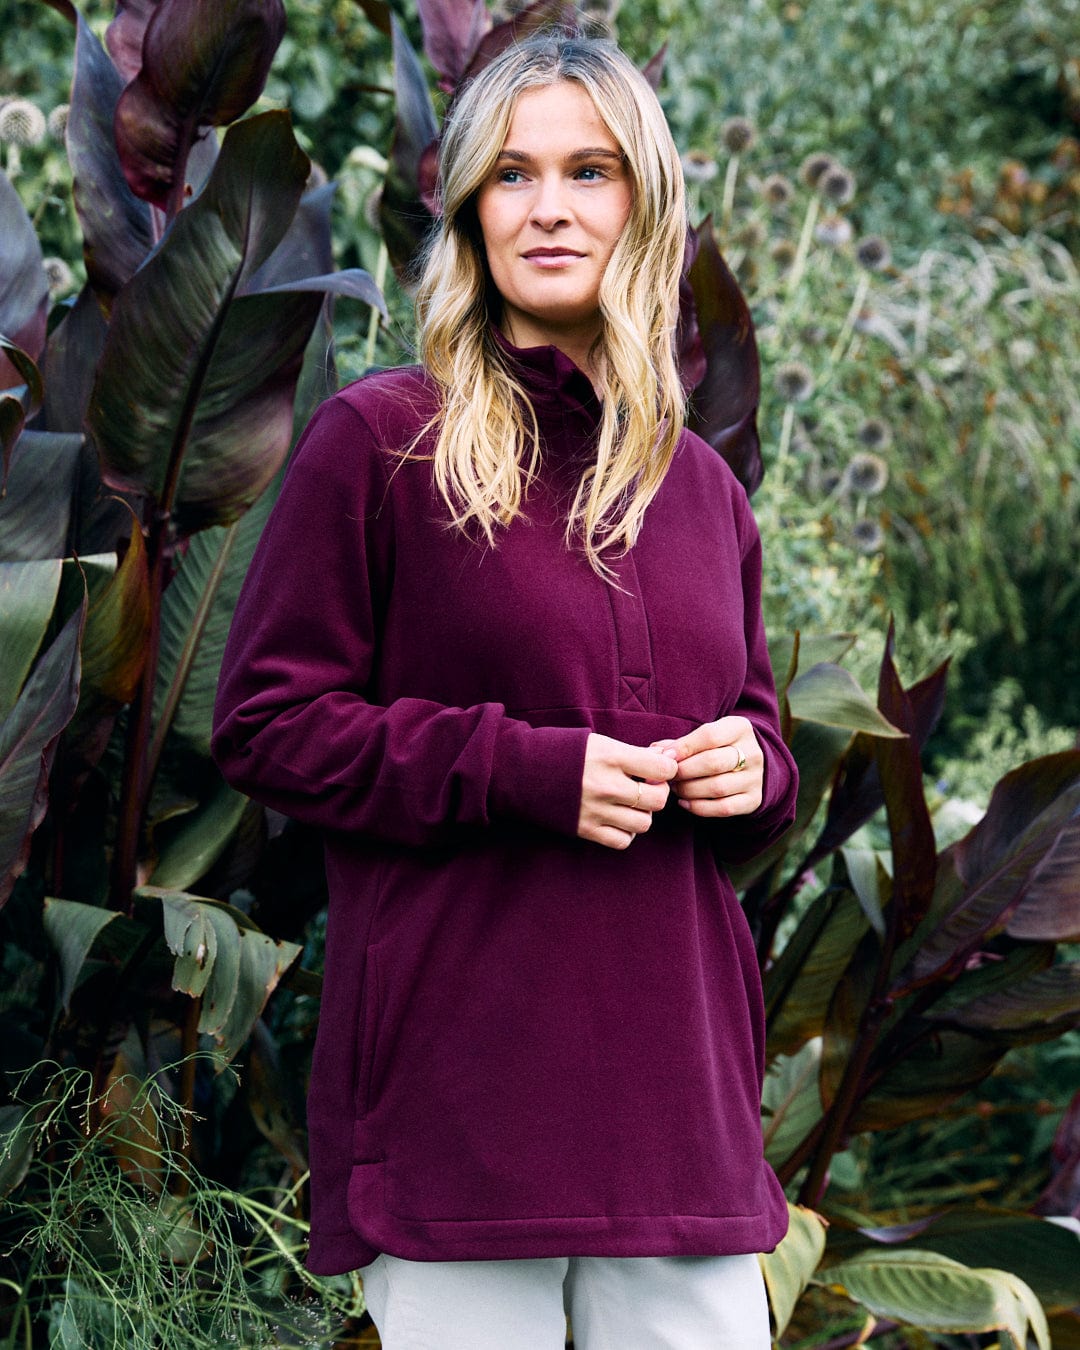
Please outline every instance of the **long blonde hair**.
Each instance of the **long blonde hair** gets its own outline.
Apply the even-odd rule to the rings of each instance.
[[[605,271],[600,290],[601,334],[596,348],[602,406],[595,458],[581,478],[567,523],[567,544],[579,539],[595,571],[611,576],[603,554],[631,547],[672,458],[684,421],[684,400],[674,349],[679,284],[686,237],[686,206],[680,159],[655,94],[630,60],[609,41],[555,31],[509,48],[463,89],[451,109],[440,145],[441,222],[427,249],[417,299],[422,361],[442,392],[434,459],[434,477],[456,527],[476,525],[493,545],[497,529],[520,513],[527,488],[540,466],[539,434],[532,406],[489,330],[501,302],[488,270],[476,212],[476,198],[505,142],[518,96],[565,80],[580,84],[623,152],[633,187],[630,214]]]

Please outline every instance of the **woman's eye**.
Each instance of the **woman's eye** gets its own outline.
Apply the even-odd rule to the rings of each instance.
[[[598,166],[586,166],[578,170],[577,177],[585,181],[595,181],[603,179],[606,175],[603,169]]]
[[[523,176],[520,170],[512,168],[505,168],[497,171],[496,178],[496,182],[503,184],[508,184],[513,185],[523,181]]]

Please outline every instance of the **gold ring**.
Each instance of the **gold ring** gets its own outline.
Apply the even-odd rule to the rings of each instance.
[[[736,773],[742,771],[746,766],[747,761],[741,749],[738,749],[738,759],[732,771]]]

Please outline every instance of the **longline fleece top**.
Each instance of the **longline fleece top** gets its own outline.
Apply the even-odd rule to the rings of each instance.
[[[764,1032],[758,971],[749,931],[722,864],[752,856],[779,835],[793,817],[797,773],[782,740],[760,616],[760,544],[744,492],[715,451],[686,432],[634,548],[616,564],[618,586],[604,582],[564,540],[567,507],[593,442],[600,409],[587,378],[554,347],[507,351],[530,392],[542,432],[543,468],[521,515],[488,548],[449,528],[428,460],[399,456],[437,408],[431,381],[417,367],[374,373],[322,404],[301,441],[255,557],[234,618],[219,687],[214,750],[228,779],[256,799],[324,830],[330,899],[324,989],[308,1099],[312,1188],[311,1270],[333,1274],[368,1263],[381,1251],[416,1260],[713,1254],[772,1249],[786,1229],[785,1197],[763,1157],[759,1114]],[[576,837],[586,738],[591,730],[642,746],[732,712],[751,719],[765,755],[764,802],[752,817],[698,821],[671,803],[624,852]]]

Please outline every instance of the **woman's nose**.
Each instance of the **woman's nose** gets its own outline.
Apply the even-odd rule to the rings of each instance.
[[[563,222],[568,218],[568,207],[566,197],[566,186],[560,175],[542,177],[538,180],[530,214],[532,221],[541,228],[550,229]]]

